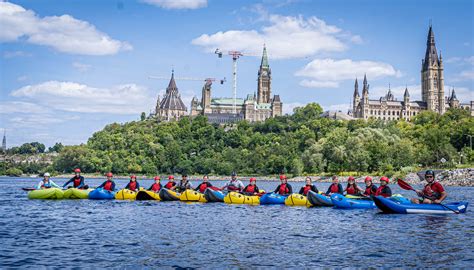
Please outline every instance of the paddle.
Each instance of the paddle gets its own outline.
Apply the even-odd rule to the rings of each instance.
[[[418,193],[411,185],[400,179],[398,179],[397,182],[400,187],[405,190],[410,190],[414,191]],[[440,205],[445,208],[450,210],[457,214],[459,214],[459,211],[452,209],[441,203],[437,203]],[[423,198],[427,198],[426,197],[422,195]]]
[[[32,191],[37,189],[35,188],[22,188],[22,190],[27,191]]]

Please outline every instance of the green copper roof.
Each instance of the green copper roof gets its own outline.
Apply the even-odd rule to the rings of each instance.
[[[211,104],[214,105],[233,105],[234,103],[234,102],[233,98],[214,98],[211,100]],[[236,105],[242,105],[244,104],[244,100],[240,98],[236,98]]]

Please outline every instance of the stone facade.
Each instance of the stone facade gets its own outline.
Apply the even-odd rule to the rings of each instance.
[[[421,87],[422,101],[411,101],[408,89],[406,88],[402,101],[397,101],[389,88],[386,95],[376,100],[369,99],[369,87],[366,76],[364,76],[362,95],[359,97],[358,80],[355,80],[352,109],[350,113],[354,118],[359,118],[364,119],[373,118],[385,120],[391,120],[404,119],[409,120],[414,116],[425,110],[429,110],[441,114],[445,113],[446,108],[461,108],[469,110],[470,114],[474,116],[474,100],[467,104],[460,104],[456,97],[454,89],[452,89],[450,97],[445,97],[444,84],[444,68],[441,54],[438,56],[435,44],[434,35],[431,25],[429,28],[425,57],[422,61],[421,76]]]
[[[200,101],[197,97],[194,97],[191,103],[191,116],[204,115],[208,117],[209,122],[216,123],[223,123],[234,122],[242,120],[246,120],[250,122],[254,122],[263,121],[268,118],[282,115],[282,103],[279,95],[271,96],[271,70],[268,63],[268,58],[266,49],[264,46],[261,64],[258,73],[257,93],[252,95],[247,95],[246,99],[237,98],[235,102],[236,106],[236,114],[233,114],[234,98],[211,98],[211,92],[212,82],[206,82],[202,89],[202,96]]]

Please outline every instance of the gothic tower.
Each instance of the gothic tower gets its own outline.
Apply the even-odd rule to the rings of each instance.
[[[422,99],[427,105],[427,109],[433,111],[443,114],[445,111],[444,84],[444,74],[441,53],[439,58],[438,58],[432,26],[430,24],[428,35],[425,57],[422,61],[421,77]]]
[[[270,103],[271,101],[271,70],[268,63],[268,58],[266,48],[264,44],[262,59],[261,60],[261,64],[258,73],[258,85],[257,92],[258,94],[257,103]]]
[[[353,103],[353,115],[356,116],[356,114],[357,108],[360,102],[360,98],[358,90],[358,82],[357,78],[356,78],[354,86]]]
[[[369,84],[368,86],[366,75],[364,75],[363,85],[361,107],[362,107],[360,112],[359,115],[360,118],[366,118],[367,113],[368,115],[369,101]]]
[[[4,133],[2,143],[2,149],[5,153],[6,149],[6,131],[4,128]]]
[[[212,82],[210,81],[206,81],[206,82],[202,89],[202,95],[201,104],[203,112],[203,114],[208,114],[212,112],[211,107],[211,88]]]

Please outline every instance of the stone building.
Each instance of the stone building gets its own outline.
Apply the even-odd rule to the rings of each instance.
[[[422,61],[421,74],[421,91],[422,101],[411,101],[409,91],[406,87],[402,101],[397,100],[392,93],[390,87],[385,96],[378,99],[369,99],[369,87],[366,76],[364,76],[361,97],[359,94],[359,87],[357,79],[355,80],[352,109],[351,115],[355,118],[367,119],[371,117],[376,119],[389,120],[405,119],[408,120],[422,111],[427,110],[433,111],[441,114],[445,113],[446,108],[456,108],[460,107],[470,111],[471,115],[474,115],[474,102],[462,104],[457,100],[454,89],[452,91],[450,97],[445,97],[444,84],[444,68],[441,54],[438,56],[435,43],[434,35],[431,24],[428,33],[426,53],[425,57]]]
[[[268,61],[267,51],[264,46],[260,67],[258,73],[257,93],[247,95],[246,99],[238,98],[235,100],[236,110],[236,114],[233,113],[234,98],[212,98],[211,95],[212,82],[209,81],[203,86],[201,100],[196,97],[194,97],[191,103],[191,116],[206,115],[210,123],[223,123],[234,122],[244,120],[251,122],[263,121],[268,118],[282,115],[282,103],[279,95],[272,96],[271,78],[271,70]]]
[[[175,82],[174,76],[174,72],[173,70],[171,77],[168,87],[166,89],[166,93],[160,102],[160,97],[158,97],[155,109],[155,117],[160,121],[166,121],[177,120],[181,117],[187,115],[187,109],[182,100]]]

